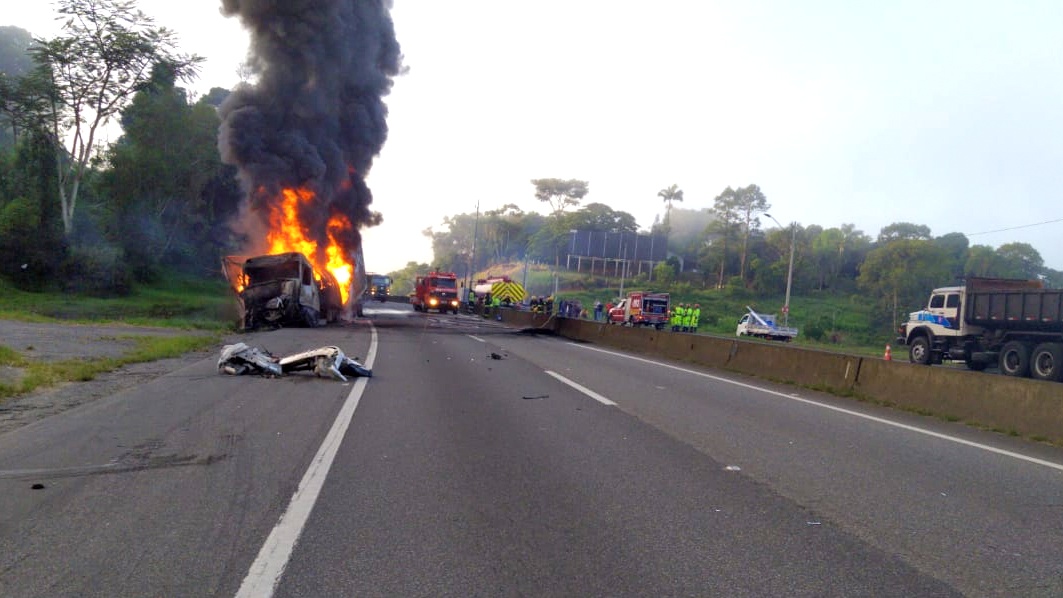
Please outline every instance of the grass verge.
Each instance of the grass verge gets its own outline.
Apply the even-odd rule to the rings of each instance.
[[[121,339],[133,341],[134,347],[126,355],[116,358],[82,359],[58,361],[36,361],[28,359],[12,349],[0,345],[0,365],[18,370],[21,374],[15,382],[0,382],[0,400],[67,382],[90,381],[100,374],[130,364],[147,362],[174,357],[209,347],[218,343],[221,335],[187,335],[166,337],[150,336],[126,336]]]

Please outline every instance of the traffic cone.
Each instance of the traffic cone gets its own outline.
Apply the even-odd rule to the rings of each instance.
[[[887,344],[885,349],[884,360],[886,361],[890,361],[892,360],[891,353],[891,348],[889,344]]]

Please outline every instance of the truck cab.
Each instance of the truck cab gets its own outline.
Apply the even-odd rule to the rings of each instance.
[[[434,271],[422,276],[416,277],[414,294],[411,298],[411,302],[415,311],[427,312],[432,309],[444,314],[448,310],[457,315],[460,306],[457,279],[455,273]]]
[[[265,255],[248,258],[240,263],[235,279],[230,279],[237,294],[242,313],[242,328],[253,329],[260,327],[300,326],[317,327],[321,321],[331,322],[336,320],[342,308],[338,283],[328,271],[316,271],[303,254],[295,252]]]
[[[386,302],[390,297],[390,292],[392,284],[392,280],[389,276],[378,274],[368,274],[368,278],[367,297],[380,302]]]

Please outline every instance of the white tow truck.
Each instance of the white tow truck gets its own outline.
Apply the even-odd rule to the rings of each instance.
[[[776,323],[775,314],[761,314],[746,306],[748,311],[738,322],[736,333],[737,337],[749,336],[788,342],[798,335],[798,328],[781,326]]]

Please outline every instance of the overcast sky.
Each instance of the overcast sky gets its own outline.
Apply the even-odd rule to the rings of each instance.
[[[632,214],[646,230],[665,206],[656,193],[674,183],[684,191],[683,209],[707,208],[726,186],[760,185],[777,220],[830,227],[850,223],[873,237],[893,221],[926,224],[935,236],[961,231],[975,244],[1031,243],[1050,267],[1063,270],[1063,167],[1063,1],[1005,2],[712,1],[540,0],[536,2],[396,0],[392,14],[409,73],[398,78],[388,99],[390,136],[368,179],[385,224],[364,233],[368,269],[386,272],[433,257],[423,229],[441,227],[444,216],[496,209],[509,202],[545,214],[548,207],[534,199],[531,178],[577,178],[590,182],[585,203],[598,202]],[[194,92],[235,85],[248,40],[237,21],[220,16],[220,0],[139,0],[143,10],[178,33],[181,50],[208,58]],[[4,12],[3,20],[42,36],[54,33],[51,2],[32,2]]]

